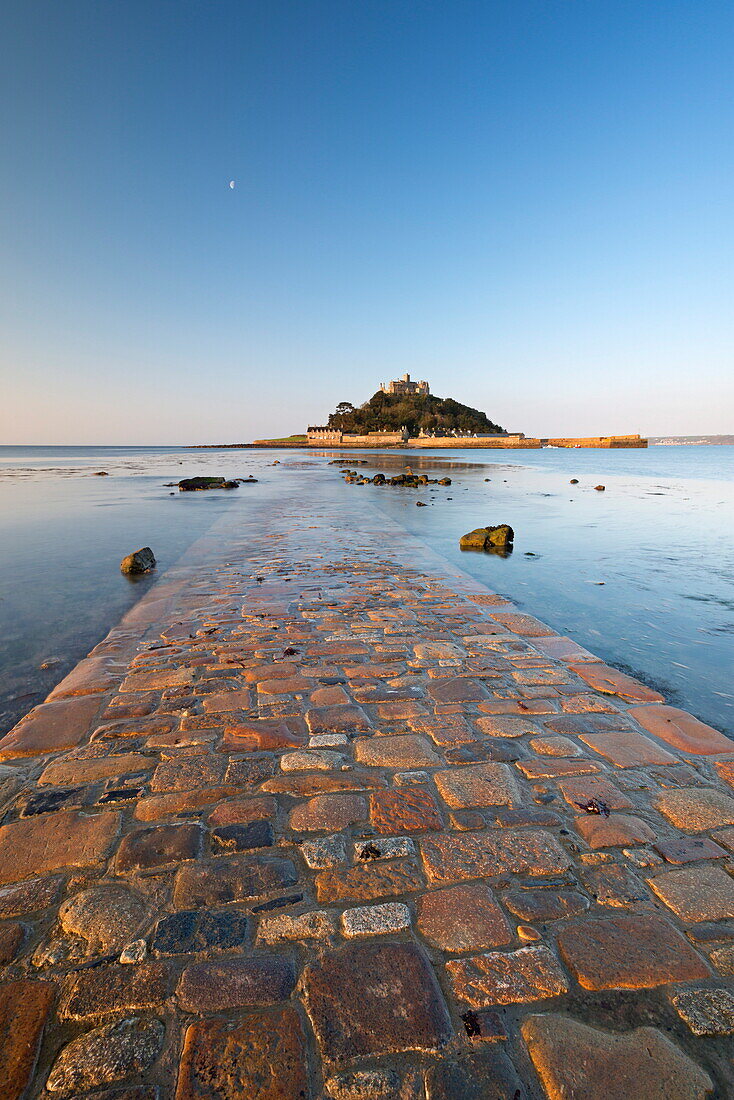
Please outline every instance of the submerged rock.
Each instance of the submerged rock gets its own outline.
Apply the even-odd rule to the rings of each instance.
[[[514,541],[514,532],[511,526],[504,524],[476,529],[462,536],[460,540],[460,549],[465,550],[483,550],[495,548],[502,549],[509,549]]]
[[[154,569],[156,565],[156,561],[151,547],[144,547],[124,557],[120,565],[121,571],[126,574],[139,574],[148,572]]]
[[[239,484],[239,480],[228,480],[223,477],[208,477],[201,476],[179,480],[178,485],[180,491],[197,491],[213,489],[232,489],[237,488]]]

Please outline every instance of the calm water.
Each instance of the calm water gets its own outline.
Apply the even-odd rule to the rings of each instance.
[[[0,729],[6,729],[57,682],[153,581],[132,582],[119,573],[119,559],[137,546],[152,545],[162,572],[227,508],[277,507],[279,496],[299,486],[315,496],[353,501],[355,526],[363,500],[377,507],[456,564],[605,659],[664,689],[669,698],[734,736],[734,447],[657,447],[642,451],[549,450],[520,452],[346,453],[345,466],[366,459],[365,472],[394,472],[405,466],[453,477],[452,487],[419,491],[345,485],[331,460],[339,452],[205,451],[165,448],[0,448]],[[515,553],[506,558],[458,551],[458,536],[475,526],[508,522],[516,529]],[[201,472],[259,477],[259,484],[230,493],[181,494],[163,483]],[[93,477],[95,470],[108,470],[109,477]],[[417,498],[432,506],[415,508]]]

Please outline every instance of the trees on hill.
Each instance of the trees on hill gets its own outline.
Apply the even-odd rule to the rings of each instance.
[[[457,432],[463,434],[498,434],[504,430],[488,418],[485,413],[465,405],[451,398],[441,399],[433,395],[393,395],[378,391],[363,405],[356,408],[348,402],[340,402],[328,420],[329,427],[347,432],[362,434],[375,431],[397,431],[405,425],[411,436],[417,436],[423,429],[424,433],[439,435]]]

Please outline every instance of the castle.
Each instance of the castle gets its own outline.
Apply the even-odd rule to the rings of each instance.
[[[429,384],[425,381],[411,381],[410,376],[407,372],[398,380],[394,380],[387,383],[381,383],[380,390],[384,393],[392,395],[429,395],[430,391]]]

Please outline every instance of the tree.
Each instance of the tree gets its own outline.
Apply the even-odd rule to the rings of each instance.
[[[441,400],[433,395],[392,395],[379,391],[358,408],[347,402],[340,402],[335,411],[329,417],[329,426],[335,429],[362,434],[375,431],[399,431],[404,424],[411,436],[417,436],[421,429],[439,434],[457,431],[461,433],[494,434],[503,430],[480,411],[464,405],[450,398]]]

